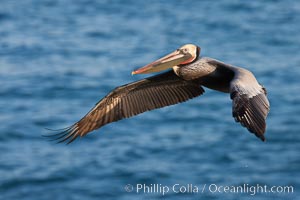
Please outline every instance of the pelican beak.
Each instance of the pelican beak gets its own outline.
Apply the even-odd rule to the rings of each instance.
[[[180,50],[177,50],[173,52],[151,63],[132,72],[132,75],[137,74],[144,74],[162,71],[173,67],[177,65],[185,63],[189,61],[192,57],[193,56],[189,53],[184,53]]]

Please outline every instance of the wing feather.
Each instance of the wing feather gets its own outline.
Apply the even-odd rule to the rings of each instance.
[[[65,142],[69,143],[75,140],[76,138],[85,136],[86,134],[107,124],[151,110],[183,102],[200,95],[204,93],[204,89],[197,83],[192,81],[186,81],[175,75],[173,71],[168,71],[168,72],[125,85],[118,87],[101,100],[80,120],[64,131],[59,134],[54,134],[54,139],[56,139],[60,142]]]
[[[266,95],[266,89],[259,84],[252,73],[244,69],[238,68],[235,72],[235,78],[231,81],[230,88],[231,98],[233,102],[232,114],[236,122],[240,122],[242,126],[246,127],[249,131],[253,133],[262,140],[265,140],[264,134],[266,129],[266,119],[270,109],[270,105]]]

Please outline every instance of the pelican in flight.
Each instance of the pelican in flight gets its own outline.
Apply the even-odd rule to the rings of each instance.
[[[84,117],[74,124],[58,133],[50,136],[59,142],[65,142],[70,143],[79,137],[83,137],[92,131],[100,128],[105,125],[122,119],[131,117],[139,114],[148,111],[183,102],[203,94],[204,90],[202,86],[222,92],[229,93],[232,100],[232,114],[236,122],[239,122],[250,131],[263,141],[265,140],[266,118],[270,108],[266,90],[263,86],[259,84],[253,74],[246,69],[227,64],[212,58],[204,57],[200,57],[200,47],[192,44],[186,44],[173,52],[147,65],[132,72],[132,74],[144,74],[163,71],[163,70],[172,69],[160,74],[118,87],[112,91],[95,105]]]

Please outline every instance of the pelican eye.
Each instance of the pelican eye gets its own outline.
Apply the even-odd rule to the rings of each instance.
[[[187,54],[188,53],[188,49],[186,48],[185,48],[181,50],[182,53]]]

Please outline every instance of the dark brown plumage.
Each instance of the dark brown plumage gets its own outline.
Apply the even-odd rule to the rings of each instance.
[[[266,122],[265,124],[266,117],[268,113],[269,107],[268,101],[266,98],[265,88],[260,93],[252,97],[250,97],[246,94],[242,94],[236,91],[232,91],[231,94],[231,98],[233,101],[233,116],[236,121],[239,122],[251,132],[253,133],[262,140],[265,141],[264,133],[266,128]]]
[[[67,141],[69,143],[79,137],[85,136],[90,131],[100,128],[106,124],[126,118],[151,110],[179,103],[198,96],[204,93],[204,89],[194,81],[186,81],[175,75],[173,71],[169,71],[162,74],[148,78],[132,83],[118,87],[97,103],[93,109],[89,112],[79,121],[62,132],[53,136],[53,137],[61,142]]]

